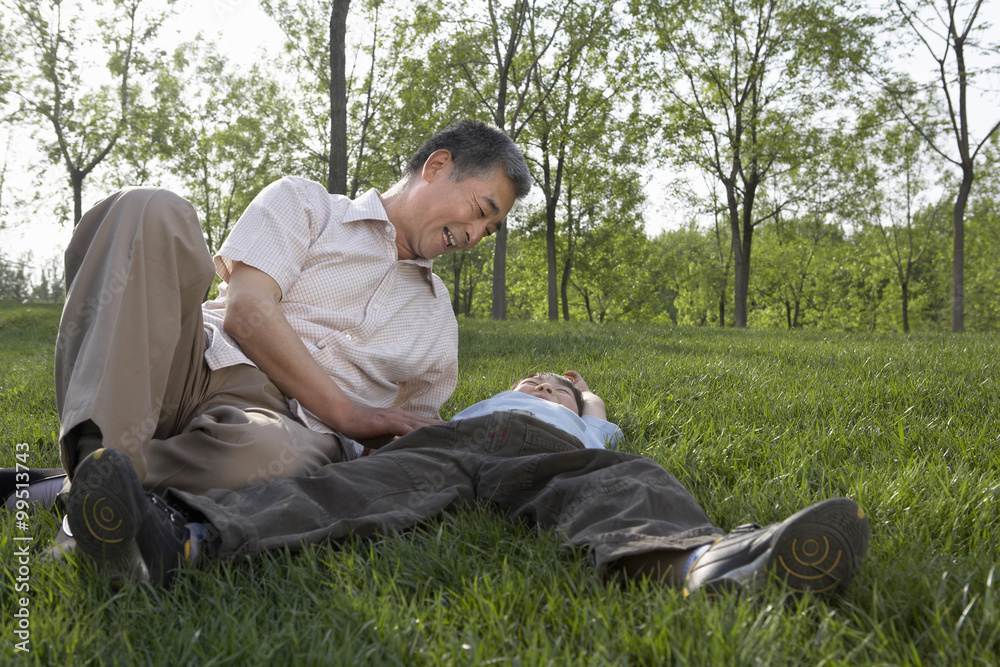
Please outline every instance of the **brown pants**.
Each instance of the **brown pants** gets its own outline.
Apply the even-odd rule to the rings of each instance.
[[[72,476],[79,454],[65,436],[75,427],[89,420],[100,429],[104,446],[126,452],[147,490],[161,491],[170,486],[200,493],[212,488],[238,489],[269,479],[303,473],[344,457],[338,437],[311,431],[289,412],[284,396],[263,373],[248,364],[211,371],[204,360],[206,341],[201,306],[215,273],[194,208],[179,196],[160,189],[135,188],[120,191],[97,204],[83,216],[65,253],[67,292],[55,352],[55,386],[61,425],[60,441],[62,464]]]
[[[589,549],[598,568],[622,558],[661,550],[684,551],[715,541],[724,532],[713,525],[688,491],[660,465],[644,457],[610,450],[586,449],[577,439],[538,419],[514,412],[497,412],[490,415],[420,428],[363,458],[327,465],[312,474],[274,480],[239,491],[216,490],[203,495],[169,491],[166,498],[195,521],[208,522],[221,536],[218,558],[229,559],[272,549],[298,548],[303,544],[405,530],[430,517],[474,501],[488,502],[512,520],[528,519],[541,526],[558,530],[569,543]]]

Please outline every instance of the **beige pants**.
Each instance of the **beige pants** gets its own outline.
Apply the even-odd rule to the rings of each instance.
[[[170,487],[197,493],[213,488],[239,489],[262,481],[310,471],[345,457],[338,437],[311,431],[289,412],[284,396],[263,373],[248,364],[211,371],[204,360],[206,342],[201,305],[215,273],[194,208],[181,197],[164,190],[132,188],[106,198],[83,216],[65,253],[67,294],[55,350],[55,386],[61,425],[60,444],[63,465],[72,476],[79,454],[65,436],[76,426],[89,420],[101,430],[103,446],[127,453],[146,489],[160,491]]]

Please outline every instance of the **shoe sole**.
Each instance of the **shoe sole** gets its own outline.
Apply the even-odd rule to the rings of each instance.
[[[859,568],[869,543],[870,529],[864,510],[848,498],[835,498],[808,507],[789,517],[771,537],[768,546],[756,559],[705,583],[697,590],[710,597],[728,593],[758,593],[764,588],[772,574],[783,583],[785,589],[795,594],[811,593],[818,596],[827,596],[845,587]]]
[[[98,567],[109,579],[113,587],[119,588],[125,580],[147,580],[148,573],[135,540],[141,521],[141,511],[130,491],[137,480],[128,458],[117,452],[102,449],[96,451],[79,465],[73,478],[67,505],[67,513],[70,527],[78,548],[94,560]]]
[[[792,592],[800,594],[810,592],[816,595],[826,595],[846,586],[859,568],[870,541],[870,528],[864,510],[851,500],[843,498],[829,500],[809,507],[792,516],[772,539],[769,566]]]

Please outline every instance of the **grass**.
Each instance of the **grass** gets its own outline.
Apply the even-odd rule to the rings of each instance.
[[[582,553],[527,525],[509,525],[484,508],[447,516],[405,534],[199,567],[185,572],[168,594],[133,586],[112,597],[85,562],[64,566],[30,562],[30,653],[14,656],[21,662],[43,664],[358,664],[391,665],[565,664],[990,665],[1000,663],[1000,587],[996,545],[1000,543],[1000,437],[996,379],[1000,353],[995,335],[849,335],[825,332],[743,331],[631,325],[543,324],[462,321],[460,384],[444,415],[495,392],[529,369],[579,370],[607,401],[611,417],[624,428],[627,449],[656,459],[686,484],[718,524],[727,529],[749,521],[769,523],[821,498],[846,494],[862,503],[872,520],[872,545],[864,566],[845,594],[830,601],[788,601],[775,589],[760,597],[710,604],[646,582],[622,584],[606,581],[592,571]],[[0,465],[12,466],[15,442],[29,443],[33,466],[58,464],[51,359],[58,308],[0,306]],[[17,600],[15,568],[4,568],[1,663],[14,654]],[[32,515],[33,553],[43,549],[58,527],[54,513]],[[0,537],[5,563],[17,547],[13,520],[6,520]]]

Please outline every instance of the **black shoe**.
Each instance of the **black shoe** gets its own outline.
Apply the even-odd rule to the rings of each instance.
[[[117,589],[126,581],[147,581],[156,586],[169,587],[175,570],[190,559],[190,538],[186,520],[157,496],[144,491],[127,456],[117,450],[99,449],[84,459],[76,469],[67,504],[69,524],[79,549],[95,561],[99,569],[109,577],[113,588]]]
[[[6,508],[11,511],[16,510],[16,504],[19,499],[45,506],[53,505],[57,495],[66,477],[65,469],[59,468],[5,468],[0,470],[0,495]],[[27,489],[24,484],[28,485]]]
[[[64,515],[60,529],[50,546],[39,554],[39,561],[47,563],[52,562],[61,563],[65,563],[76,550],[76,542],[72,536],[68,523],[68,517]]]
[[[754,524],[739,527],[713,544],[694,563],[686,576],[685,595],[701,590],[710,595],[728,590],[757,590],[764,586],[772,572],[794,593],[831,594],[847,585],[859,567],[869,543],[870,529],[865,513],[857,504],[847,498],[836,498],[812,505],[781,522],[762,528]]]

